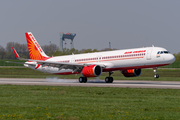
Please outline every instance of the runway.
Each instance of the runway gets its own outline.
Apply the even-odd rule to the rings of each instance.
[[[38,85],[55,86],[76,86],[93,87],[115,87],[132,88],[156,88],[173,89],[180,89],[180,82],[178,81],[146,81],[128,80],[114,80],[114,82],[112,83],[105,83],[104,80],[97,80],[99,79],[90,80],[86,83],[79,83],[78,80],[74,79],[63,79],[49,78],[45,79],[21,78],[0,78],[0,84],[17,85]]]

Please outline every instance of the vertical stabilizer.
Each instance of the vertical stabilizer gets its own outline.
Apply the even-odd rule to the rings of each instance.
[[[29,51],[30,59],[37,60],[45,60],[49,58],[44,52],[40,46],[31,32],[29,32],[25,33],[25,34],[27,41],[27,43]]]

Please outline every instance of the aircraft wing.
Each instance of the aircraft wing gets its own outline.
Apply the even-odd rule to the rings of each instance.
[[[38,62],[36,63],[42,65],[42,67],[46,66],[51,67],[56,67],[60,69],[58,70],[65,69],[70,69],[74,71],[72,72],[81,72],[84,67],[90,65],[95,65],[93,64],[89,64],[83,63],[85,64],[73,63],[67,63],[63,62],[49,61],[35,60],[30,60],[28,61]],[[103,69],[104,67],[104,65],[98,65],[101,66]]]
[[[70,63],[60,62],[52,61],[48,61],[34,60],[30,60],[28,61],[38,62],[36,63],[42,65],[42,67],[46,66],[51,67],[56,67],[60,69],[58,70],[65,69],[70,69],[74,71],[72,72],[82,72],[80,71],[84,68],[83,67],[88,65],[89,64],[84,64]]]

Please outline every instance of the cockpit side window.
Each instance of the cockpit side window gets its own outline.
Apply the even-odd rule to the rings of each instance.
[[[164,51],[165,54],[168,54],[170,52],[168,51]]]
[[[157,54],[169,54],[171,52],[167,51],[158,51]]]

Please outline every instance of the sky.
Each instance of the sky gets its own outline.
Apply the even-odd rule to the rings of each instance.
[[[76,37],[74,39],[74,47],[79,50],[84,49],[96,49],[100,50],[109,47],[109,42],[111,42],[111,48],[121,49],[125,49],[142,47],[153,46],[151,45],[162,47],[167,49],[172,53],[176,53],[180,52],[180,5],[180,0],[4,0],[0,2],[0,46],[6,47],[7,42],[17,42],[22,44],[26,44],[25,32],[32,32],[35,37],[41,46],[50,44],[49,41],[54,44],[60,45],[60,37],[59,32],[68,33],[66,32],[76,33]],[[66,48],[70,48],[70,42],[68,39]]]

